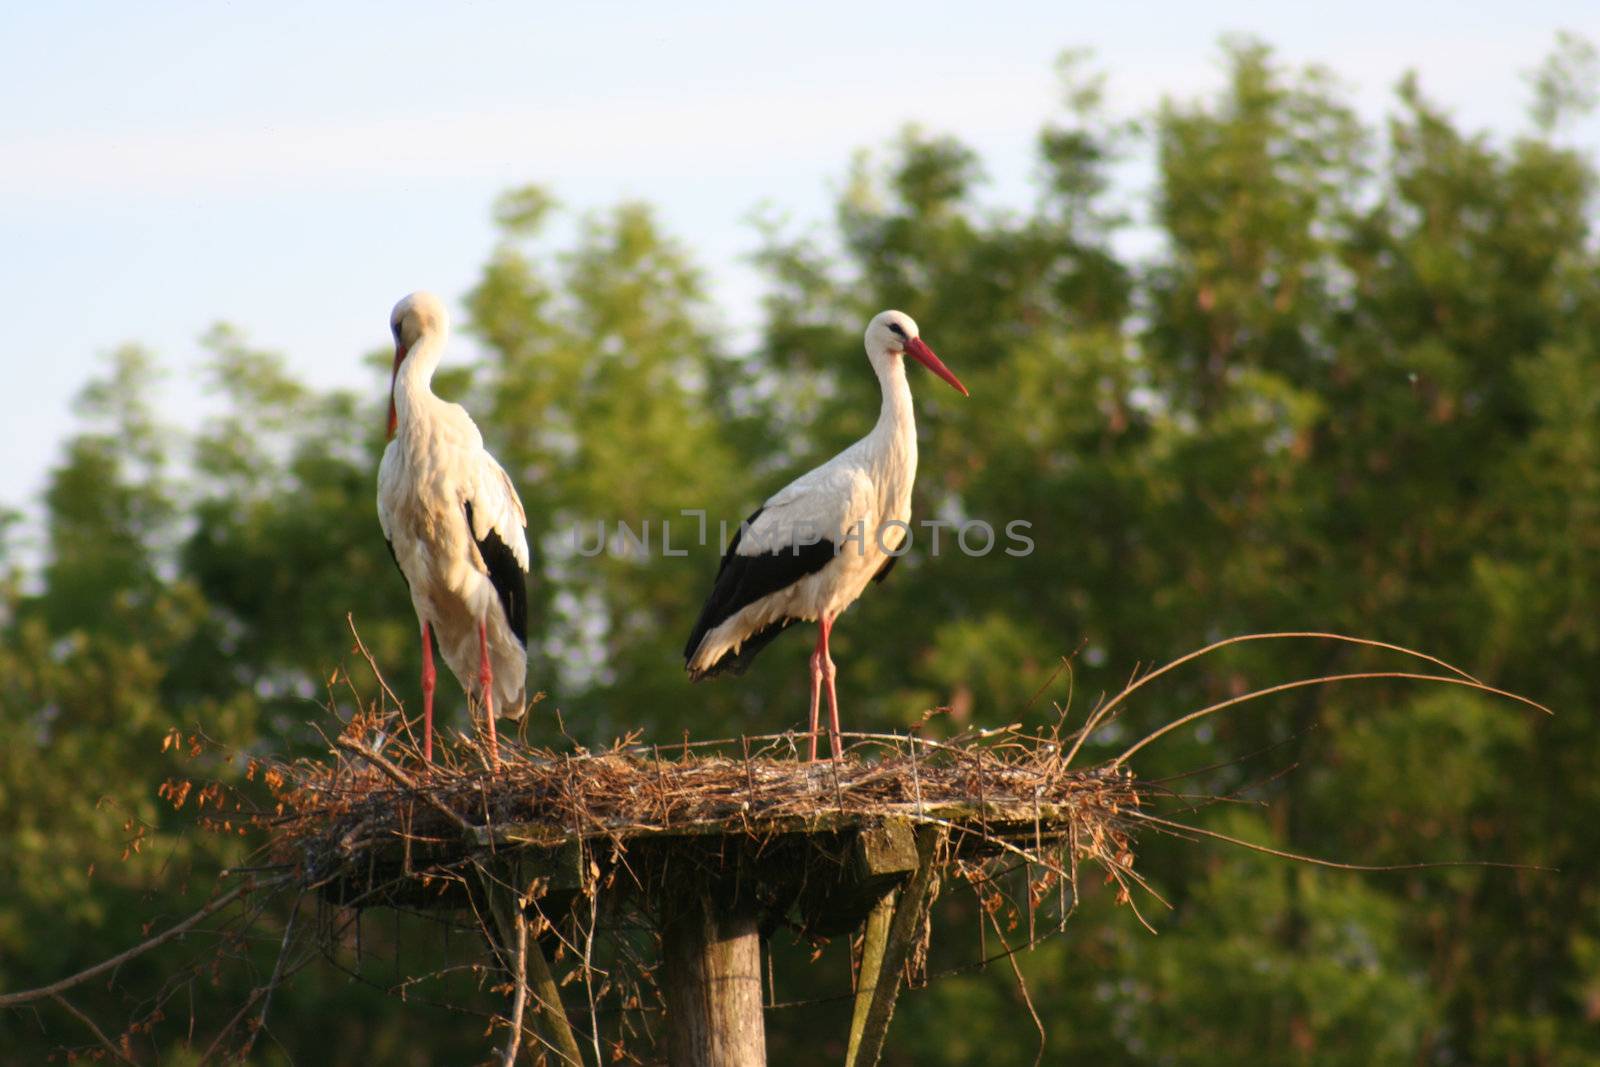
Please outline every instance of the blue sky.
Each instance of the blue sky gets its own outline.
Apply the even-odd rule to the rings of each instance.
[[[1109,76],[1113,106],[1128,112],[1215,89],[1219,36],[1240,31],[1264,38],[1289,59],[1331,66],[1368,117],[1381,115],[1395,80],[1409,67],[1465,122],[1503,132],[1518,126],[1527,98],[1523,79],[1565,27],[1600,41],[1600,4],[1589,2],[1207,2],[876,4],[549,3],[212,3],[7,4],[0,16],[0,288],[6,295],[8,389],[1,391],[0,502],[31,508],[71,423],[70,400],[105,351],[126,340],[149,345],[172,371],[162,400],[173,421],[191,423],[203,408],[196,337],[218,319],[243,327],[255,343],[285,351],[295,371],[317,385],[367,383],[360,355],[385,343],[388,308],[409,289],[431,287],[456,305],[490,247],[489,205],[500,190],[532,180],[547,185],[573,214],[632,197],[650,200],[708,273],[721,322],[734,331],[753,322],[761,283],[745,261],[756,240],[748,219],[761,204],[779,205],[799,223],[822,221],[854,149],[888,143],[906,121],[959,136],[983,154],[992,202],[1027,204],[1034,135],[1057,103],[1052,62],[1065,47],[1090,47]],[[1600,146],[1600,128],[1592,119],[1573,136]]]

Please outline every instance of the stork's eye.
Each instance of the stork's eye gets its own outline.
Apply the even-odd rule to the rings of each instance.
[[[898,322],[891,322],[889,325],[889,329],[894,333],[902,338],[907,337],[904,329]]]

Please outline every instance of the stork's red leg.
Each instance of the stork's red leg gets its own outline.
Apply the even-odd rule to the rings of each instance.
[[[823,648],[820,628],[818,642],[809,660],[810,682],[809,753],[809,759],[814,762],[817,757],[821,687],[823,668],[822,662]]]
[[[492,764],[498,766],[498,755],[493,694],[493,677],[488,648],[486,623],[481,620],[479,624],[480,652],[480,683],[482,691],[486,718],[489,747]]]
[[[424,621],[421,634],[422,648],[422,664],[421,681],[424,709],[424,728],[423,751],[425,762],[431,763],[433,732],[433,702],[436,685],[436,672],[433,660],[431,633],[429,623]]]
[[[820,648],[823,672],[823,677],[826,683],[830,716],[830,740],[832,756],[837,760],[842,756],[842,739],[835,685],[836,670],[828,649],[828,645],[832,621],[831,617],[824,615],[819,619],[820,637]]]

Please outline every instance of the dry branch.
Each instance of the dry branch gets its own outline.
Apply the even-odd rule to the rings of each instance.
[[[0,995],[0,1008],[12,1007],[56,995],[119,967],[123,964],[180,936],[210,916],[223,909],[241,897],[268,884],[280,884],[286,879],[280,878],[268,883],[258,883],[252,880],[243,883],[160,934],[150,938],[110,958],[51,984],[33,989]]]
[[[112,1042],[93,1019],[59,994],[52,994],[51,999],[81,1022],[93,1035],[108,1054],[118,1061],[129,1064],[136,1063],[122,1049]]]

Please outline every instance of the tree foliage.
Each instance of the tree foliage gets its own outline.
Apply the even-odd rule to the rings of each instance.
[[[1034,552],[970,557],[918,527],[910,557],[841,622],[834,644],[850,724],[901,729],[943,706],[928,728],[1053,719],[1071,681],[1074,717],[1133,668],[1243,630],[1342,630],[1425,648],[1558,709],[1539,723],[1473,696],[1377,682],[1291,694],[1163,741],[1139,766],[1147,777],[1195,771],[1183,787],[1269,803],[1204,811],[1205,826],[1278,848],[1376,863],[1475,857],[1559,867],[1560,873],[1480,869],[1355,876],[1208,846],[1146,842],[1145,869],[1174,905],[1153,938],[1099,893],[1023,966],[1049,1034],[1049,1058],[1156,1064],[1443,1062],[1578,1064],[1600,1056],[1600,843],[1593,707],[1600,696],[1600,269],[1595,164],[1560,139],[1564,120],[1593,106],[1593,47],[1567,37],[1531,82],[1528,129],[1508,139],[1465,129],[1408,79],[1381,129],[1361,121],[1326,71],[1290,69],[1259,41],[1226,41],[1221,91],[1131,120],[1106,113],[1100,78],[1081,54],[1063,60],[1063,111],[1038,137],[1038,200],[1025,212],[984,207],[982,160],[955,139],[909,129],[889,152],[856,159],[825,232],[766,228],[759,260],[770,279],[759,337],[736,347],[718,330],[691,252],[638,203],[582,219],[570,247],[552,248],[547,224],[560,208],[538,187],[509,192],[441,389],[469,406],[523,494],[536,558],[532,590],[534,733],[595,745],[638,726],[651,738],[780,730],[803,716],[805,639],[780,640],[745,679],[690,688],[678,652],[720,553],[718,522],[736,523],[771,489],[868,429],[877,407],[859,336],[873,311],[899,306],[973,389],[966,401],[914,369],[922,447],[917,517],[1029,522]],[[331,676],[370,686],[345,629],[348,612],[402,698],[415,698],[416,628],[372,515],[383,391],[317,393],[232,328],[206,335],[221,416],[189,435],[162,424],[152,398],[156,359],[130,346],[82,394],[83,431],[66,443],[43,500],[44,562],[32,571],[1,541],[0,670],[0,986],[14,989],[82,965],[197,895],[248,844],[199,833],[155,797],[178,758],[161,746],[169,730],[204,733],[245,754],[308,750]],[[468,1057],[475,1046],[453,1016],[409,1008],[329,971],[280,991],[263,1063],[316,1054],[417,1063]],[[894,1063],[1033,1063],[1037,1045],[1007,968],[991,966],[907,995],[892,1041]],[[1369,656],[1311,643],[1235,650],[1174,676],[1090,752],[1255,682],[1366,666]],[[41,1053],[88,1040],[52,1015],[0,1017],[0,1043]],[[978,913],[955,897],[942,910],[934,970],[971,964]],[[772,1014],[773,1055],[801,1055],[839,1012],[827,1005]],[[648,552],[586,552],[619,522],[650,529]],[[1127,196],[1125,161],[1143,152],[1156,167],[1147,213]],[[783,981],[809,994],[843,978],[784,956]],[[177,1048],[184,1029],[168,1022],[140,1041]],[[396,931],[373,951],[419,952]],[[225,975],[213,1003],[248,990]],[[137,967],[118,988],[161,983]]]

